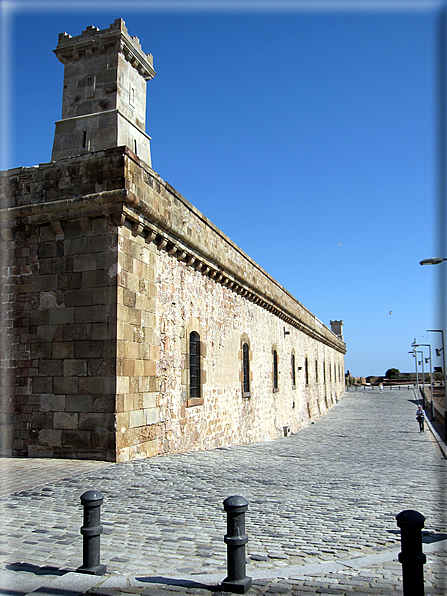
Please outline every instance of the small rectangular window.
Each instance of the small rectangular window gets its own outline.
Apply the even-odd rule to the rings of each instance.
[[[250,392],[250,383],[249,360],[249,347],[247,343],[243,343],[243,391],[244,395],[249,394]]]
[[[134,85],[133,87],[131,83],[130,85],[129,90],[129,102],[132,107],[136,106],[135,105],[135,90]]]
[[[189,361],[190,383],[190,398],[201,398],[200,375],[200,335],[194,331],[190,333],[189,344]]]
[[[95,76],[87,76],[84,81],[84,94],[86,98],[90,98],[94,96],[95,92],[95,88],[96,78]]]
[[[273,352],[273,389],[274,391],[278,391],[278,357],[277,352],[275,349]]]

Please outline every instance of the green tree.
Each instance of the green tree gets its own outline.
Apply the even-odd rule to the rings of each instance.
[[[385,376],[388,379],[393,379],[397,377],[400,373],[399,369],[395,368],[391,368],[387,370]]]

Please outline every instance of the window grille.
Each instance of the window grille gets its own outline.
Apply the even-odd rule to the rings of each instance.
[[[278,390],[278,359],[277,352],[275,349],[273,352],[273,388],[274,390]]]
[[[243,343],[243,393],[250,393],[250,382],[249,359],[249,347],[247,343]]]
[[[189,365],[190,387],[190,397],[201,397],[200,384],[200,335],[194,331],[190,333],[189,340]]]

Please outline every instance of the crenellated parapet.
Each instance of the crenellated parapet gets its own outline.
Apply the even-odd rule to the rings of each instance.
[[[71,61],[77,61],[83,58],[90,58],[97,54],[104,54],[110,51],[119,51],[146,81],[152,79],[156,74],[153,67],[153,55],[144,53],[138,37],[129,35],[123,19],[118,18],[108,28],[101,30],[93,26],[88,27],[78,36],[72,36],[65,32],[59,34],[58,45],[54,52],[58,58],[64,65]]]

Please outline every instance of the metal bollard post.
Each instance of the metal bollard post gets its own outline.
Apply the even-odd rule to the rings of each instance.
[[[83,565],[77,569],[77,572],[95,575],[104,575],[107,569],[106,565],[100,564],[100,535],[103,531],[103,527],[100,524],[100,508],[103,502],[104,496],[98,491],[91,490],[84,493],[81,497],[81,502],[84,508],[84,521],[80,531],[83,536]]]
[[[404,596],[424,596],[424,589],[423,566],[426,562],[426,557],[422,550],[422,529],[424,525],[425,517],[415,510],[404,510],[396,516],[397,524],[401,531],[401,551],[398,558],[402,565],[403,591]]]
[[[243,496],[231,496],[223,501],[224,508],[227,513],[227,533],[223,539],[227,545],[227,576],[223,581],[221,585],[225,591],[241,594],[245,594],[252,586],[252,578],[246,576],[246,551],[245,546],[248,541],[248,537],[245,533],[245,513],[248,508],[248,502]]]

